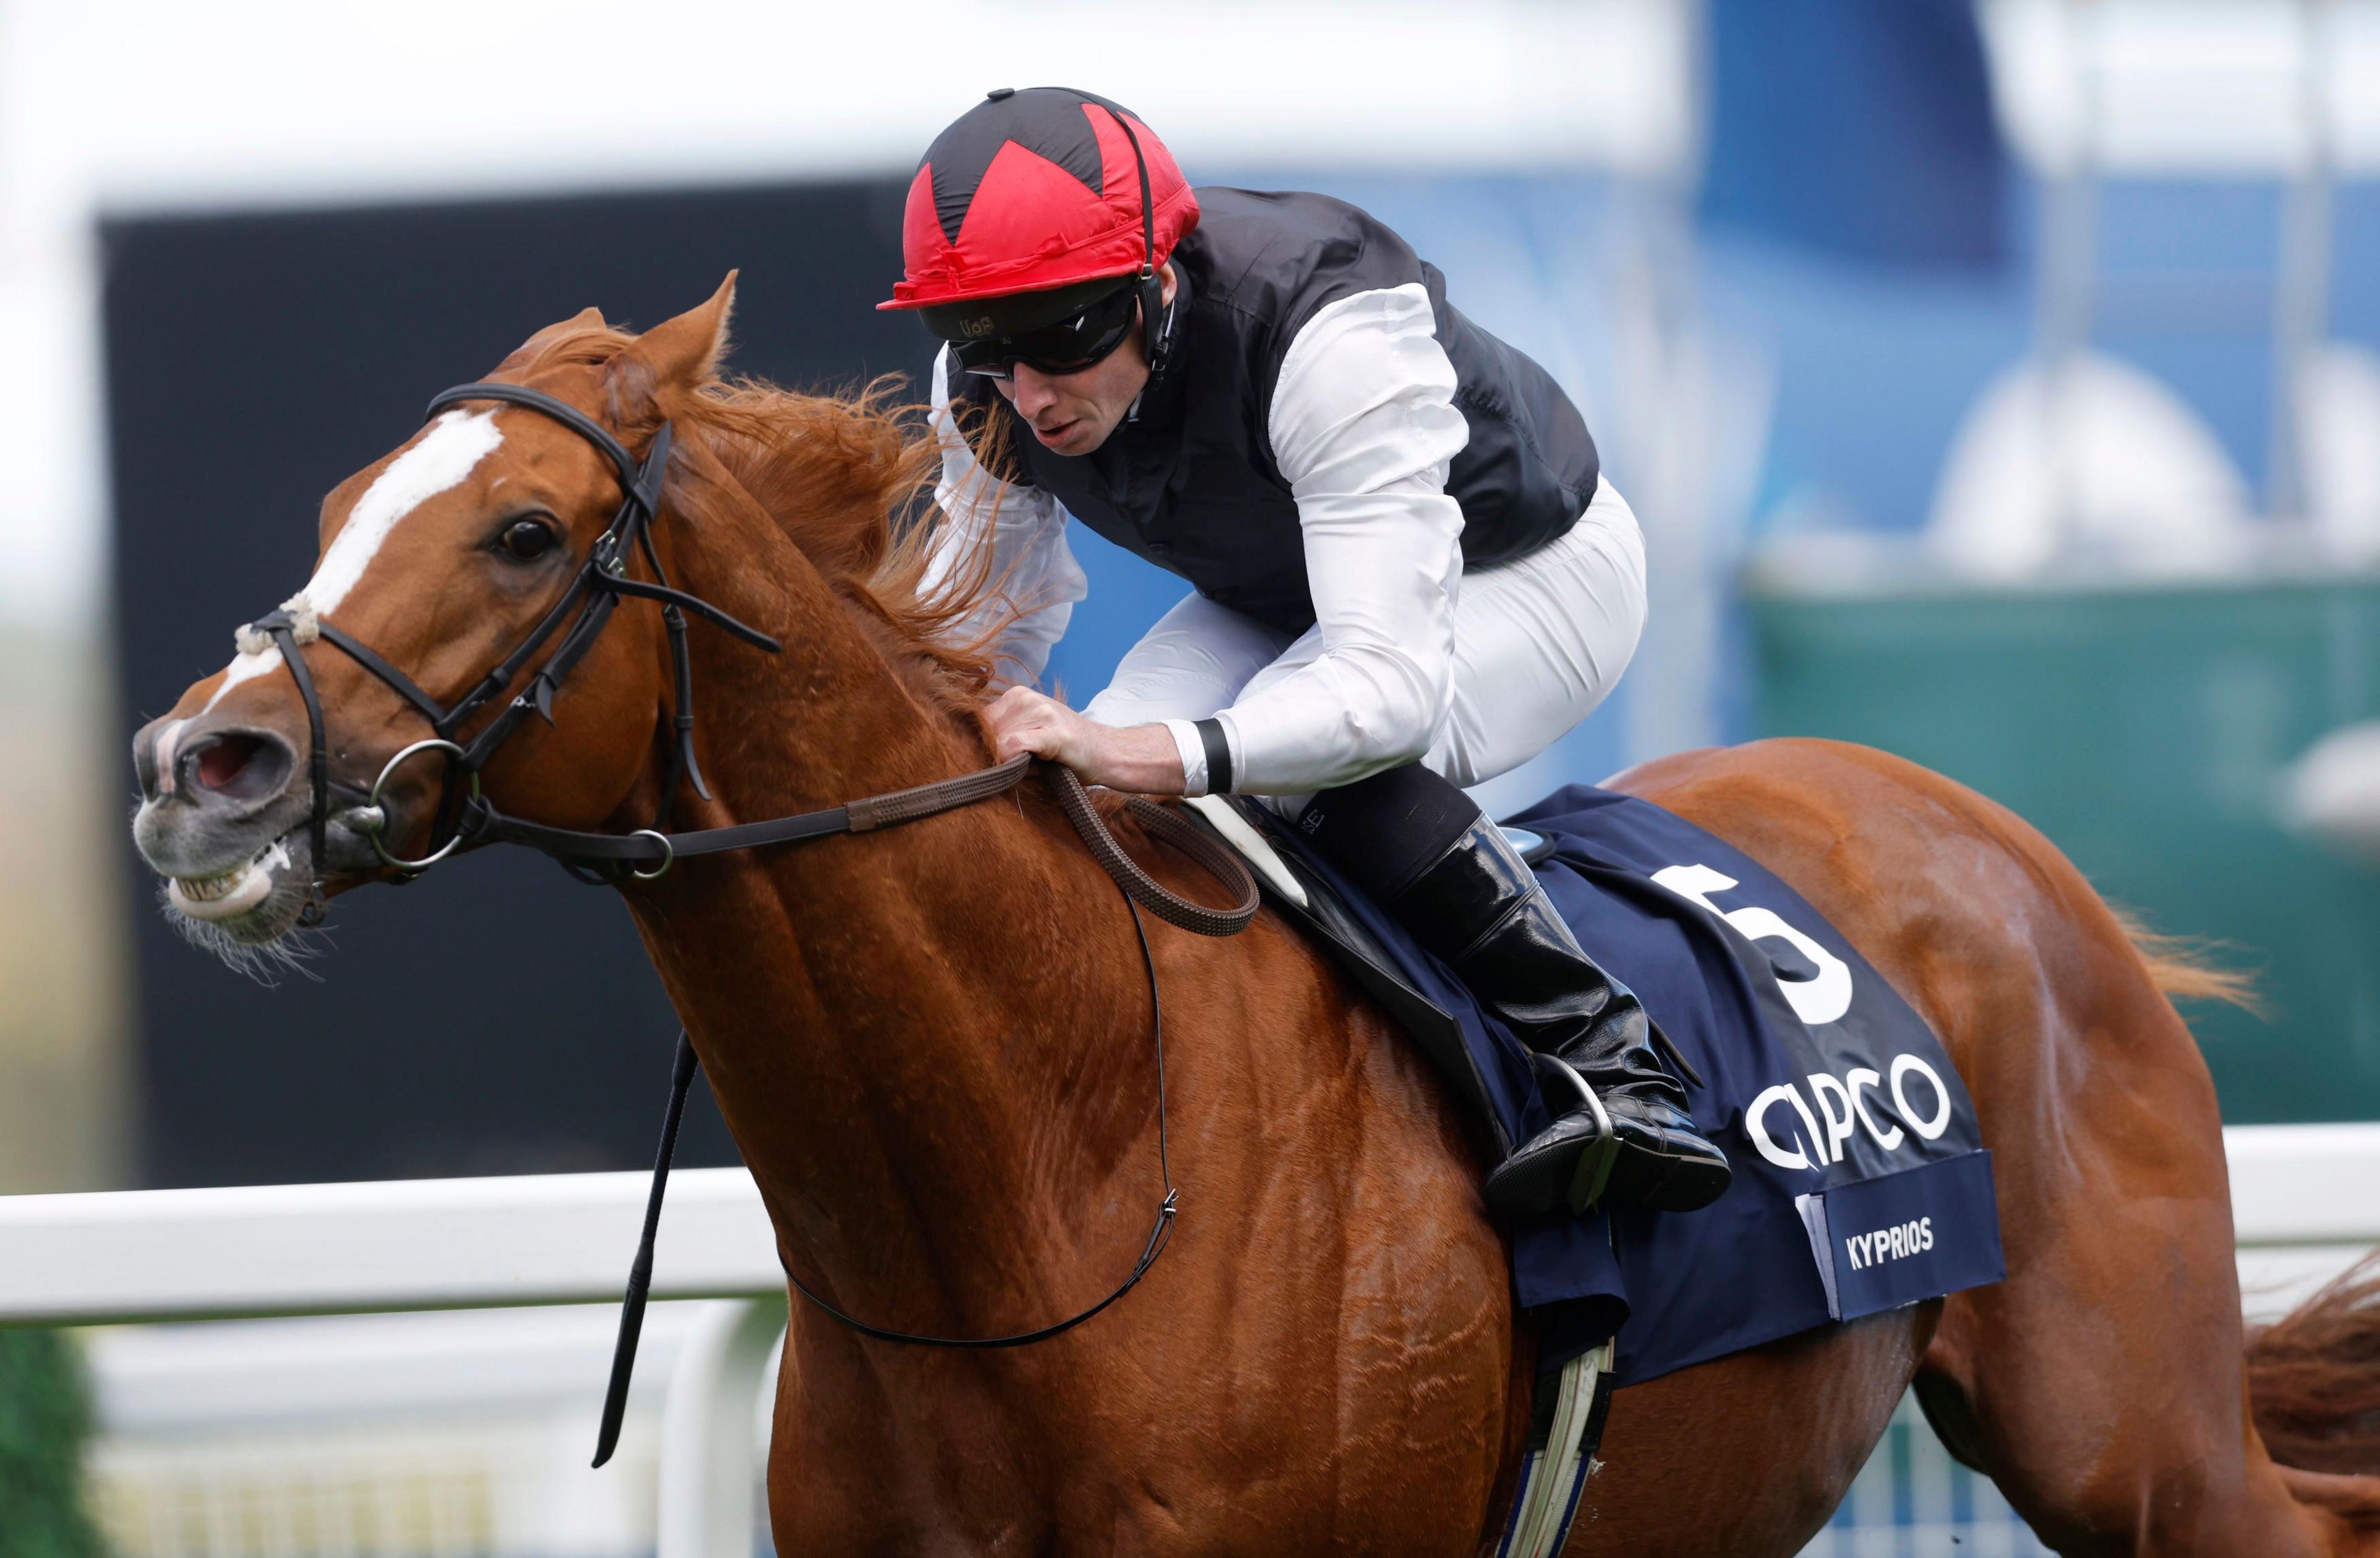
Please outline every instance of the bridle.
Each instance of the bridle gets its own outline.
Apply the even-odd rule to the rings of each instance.
[[[622,486],[622,503],[565,591],[526,639],[451,706],[443,705],[391,663],[297,599],[247,626],[241,645],[267,639],[279,649],[309,716],[312,890],[308,914],[319,918],[331,799],[324,713],[301,649],[317,639],[331,643],[420,712],[433,734],[401,749],[384,762],[363,807],[344,814],[386,863],[409,880],[461,848],[514,842],[552,856],[579,881],[596,884],[659,878],[683,858],[897,825],[971,804],[1014,788],[1031,766],[1026,755],[952,779],[768,821],[673,834],[665,830],[680,785],[690,782],[704,800],[711,798],[696,759],[687,612],[759,649],[782,653],[780,642],[669,582],[652,542],[673,443],[672,425],[662,421],[642,463],[608,430],[566,402],[522,385],[478,381],[443,391],[429,403],[428,418],[467,401],[497,401],[538,411],[581,435],[611,463]],[[674,707],[669,764],[653,823],[623,835],[554,827],[505,816],[480,793],[480,772],[532,712],[552,724],[552,695],[592,647],[624,596],[660,602],[673,660]],[[1182,928],[1210,936],[1231,935],[1251,921],[1258,900],[1254,880],[1237,856],[1176,812],[1133,797],[1126,808],[1151,834],[1181,850],[1236,892],[1232,908],[1215,910],[1171,893],[1124,855],[1071,769],[1049,769],[1061,808],[1126,896],[1149,987],[1157,1079],[1158,1150],[1165,1193],[1141,1255],[1124,1280],[1097,1303],[1062,1321],[1027,1332],[980,1339],[933,1336],[877,1327],[844,1313],[787,1272],[790,1285],[833,1319],[877,1341],[975,1350],[1028,1345],[1074,1329],[1116,1302],[1146,1275],[1168,1244],[1179,1200],[1171,1175],[1164,1084],[1162,1008],[1142,907]],[[594,1465],[605,1464],[616,1443],[650,1284],[661,1207],[685,1101],[698,1063],[685,1028],[680,1028],[667,1112],[638,1253],[632,1267]],[[417,753],[443,751],[468,785],[458,803],[450,779],[432,822],[454,817],[447,840],[416,860],[389,851],[383,794],[393,773]],[[475,736],[463,739],[463,726],[519,679],[550,641],[554,646],[525,687]],[[652,580],[626,577],[632,557],[641,554]]]
[[[687,651],[686,612],[692,612],[759,649],[781,653],[779,642],[706,602],[671,587],[650,538],[672,447],[672,426],[662,423],[641,465],[613,434],[574,406],[523,385],[480,382],[453,387],[431,400],[427,418],[467,401],[493,400],[534,409],[580,434],[614,468],[623,489],[622,504],[563,595],[525,639],[451,706],[443,706],[382,655],[296,600],[248,626],[279,646],[307,711],[311,741],[310,834],[318,908],[331,802],[324,724],[319,698],[298,650],[316,637],[334,645],[424,715],[433,735],[400,749],[384,763],[362,809],[349,813],[384,863],[416,875],[468,844],[498,841],[483,835],[503,820],[479,793],[479,773],[532,712],[552,724],[552,696],[599,638],[624,595],[661,601],[673,660],[675,702],[670,764],[651,836],[658,842],[682,780],[710,798],[694,753],[691,662]],[[470,793],[446,842],[418,859],[400,858],[386,846],[383,792],[397,768],[419,752],[442,750],[468,782]],[[513,685],[558,632],[561,639],[525,688],[467,743],[460,739],[464,725]],[[641,552],[653,581],[626,577],[631,557]],[[675,851],[657,842],[653,852],[663,871]]]

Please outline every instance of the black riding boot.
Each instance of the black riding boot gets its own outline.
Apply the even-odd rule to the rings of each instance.
[[[1319,847],[1360,881],[1536,1053],[1542,1095],[1557,1117],[1549,1127],[1518,1147],[1488,1178],[1484,1192],[1491,1214],[1508,1222],[1598,1203],[1682,1212],[1706,1206],[1726,1189],[1731,1174],[1724,1153],[1695,1128],[1682,1084],[1665,1068],[1651,1041],[1651,1026],[1637,998],[1586,955],[1509,840],[1458,787],[1415,765],[1318,796],[1299,822]]]

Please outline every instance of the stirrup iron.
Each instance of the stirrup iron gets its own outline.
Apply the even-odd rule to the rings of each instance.
[[[1567,1198],[1573,1213],[1583,1215],[1596,1205],[1605,1191],[1621,1150],[1611,1118],[1594,1089],[1574,1067],[1556,1054],[1539,1051],[1531,1055],[1542,1087],[1550,1098],[1565,1091],[1573,1094],[1594,1117],[1597,1136],[1583,1150]]]

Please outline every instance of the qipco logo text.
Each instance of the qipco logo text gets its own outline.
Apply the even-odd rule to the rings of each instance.
[[[1867,1067],[1852,1067],[1840,1077],[1815,1072],[1801,1085],[1781,1082],[1760,1092],[1744,1113],[1743,1131],[1762,1158],[1781,1168],[1804,1172],[1840,1162],[1856,1132],[1864,1132],[1883,1151],[1894,1151],[1914,1136],[1928,1142],[1940,1137],[1949,1126],[1953,1107],[1951,1095],[1937,1070],[1921,1056],[1902,1053],[1891,1060],[1888,1075]]]

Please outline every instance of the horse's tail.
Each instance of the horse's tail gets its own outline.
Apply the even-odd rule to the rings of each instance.
[[[2252,973],[2223,967],[2211,960],[2207,944],[2188,937],[2167,935],[2151,930],[2136,917],[2120,909],[2113,910],[2131,944],[2143,960],[2155,988],[2169,998],[2214,1001],[2259,1014],[2263,1009]]]
[[[2284,1320],[2249,1331],[2245,1357],[2252,1421],[2293,1495],[2302,1503],[2325,1509],[2358,1533],[2380,1533],[2380,1254],[2374,1255],[2329,1284]]]

